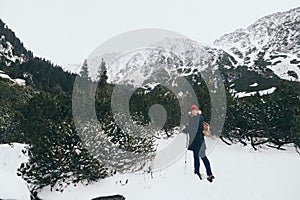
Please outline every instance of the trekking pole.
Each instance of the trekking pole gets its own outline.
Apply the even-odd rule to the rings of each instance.
[[[187,154],[188,142],[188,135],[186,135],[186,142],[185,155],[185,167],[184,174],[186,174],[187,158]]]
[[[185,150],[185,167],[184,174],[186,174],[186,170],[187,162],[187,150]]]

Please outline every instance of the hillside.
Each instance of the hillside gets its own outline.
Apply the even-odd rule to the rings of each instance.
[[[27,61],[33,57],[33,56],[32,52],[27,50],[24,46],[20,39],[16,37],[15,33],[10,29],[8,27],[0,18],[0,66],[2,65],[9,66],[26,62]]]
[[[227,68],[236,68],[240,66],[246,66],[247,70],[256,72],[263,75],[271,78],[275,76],[287,80],[300,82],[300,57],[299,53],[300,47],[300,7],[288,11],[276,13],[263,17],[244,29],[239,29],[232,33],[226,34],[218,39],[214,43],[215,46],[224,50],[230,54],[235,59],[236,63],[234,66],[228,66]]]
[[[26,79],[26,84],[42,90],[53,92],[56,91],[71,92],[73,84],[75,79],[75,75],[70,73],[66,72],[59,66],[54,65],[51,61],[41,58],[35,57],[31,51],[26,49],[21,41],[11,29],[0,19],[0,70],[5,73],[13,79]]]

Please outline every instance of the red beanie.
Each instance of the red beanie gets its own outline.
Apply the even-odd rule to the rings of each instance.
[[[193,105],[190,107],[190,111],[195,110],[197,110],[198,112],[199,108],[195,105]]]

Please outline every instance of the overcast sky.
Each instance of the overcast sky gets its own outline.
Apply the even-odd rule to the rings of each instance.
[[[81,0],[0,0],[0,17],[17,35],[23,42],[27,48],[33,51],[34,55],[44,57],[60,65],[79,63],[91,53],[98,45],[114,36],[123,32],[141,28],[159,28],[172,30],[187,36],[192,39],[208,44],[212,44],[214,40],[225,34],[233,31],[239,28],[244,28],[254,22],[261,17],[276,12],[283,11],[300,6],[300,0],[186,0]]]

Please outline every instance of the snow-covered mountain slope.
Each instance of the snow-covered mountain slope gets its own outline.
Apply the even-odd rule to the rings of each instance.
[[[164,82],[179,75],[182,76],[187,76],[197,72],[201,72],[216,65],[216,61],[217,55],[221,52],[226,53],[221,50],[214,49],[189,39],[179,38],[167,38],[163,40],[147,48],[146,48],[124,53],[110,53],[88,60],[90,75],[95,79],[98,66],[100,65],[102,58],[107,62],[108,81],[114,83],[127,83],[136,86],[152,83],[152,84]]]
[[[248,94],[253,92],[263,91],[278,86],[281,79],[300,83],[300,7],[285,12],[281,12],[269,15],[260,19],[245,29],[239,29],[232,33],[227,34],[218,39],[214,43],[214,47],[210,47],[189,39],[180,38],[174,39],[167,38],[147,48],[136,50],[129,52],[112,52],[89,59],[88,63],[90,75],[94,80],[96,78],[98,69],[102,59],[107,62],[108,77],[108,81],[114,83],[124,83],[131,84],[135,86],[148,85],[152,86],[169,80],[178,76],[186,76],[206,70],[211,71],[213,76],[216,69],[219,69],[223,77],[224,81],[232,85],[231,90]],[[259,85],[255,87],[250,86],[256,82]],[[77,64],[75,72],[80,69]]]
[[[65,65],[63,68],[64,71],[72,73],[79,74],[80,71],[82,66],[81,64],[67,64],[69,65]]]
[[[30,200],[30,193],[27,187],[27,183],[21,177],[17,176],[17,170],[22,162],[27,162],[28,158],[21,152],[27,145],[17,143],[13,143],[11,146],[7,144],[1,144],[0,147],[0,199],[7,199],[26,200]]]
[[[283,79],[295,81],[300,81],[300,7],[294,9],[269,15],[260,19],[245,29],[239,29],[234,32],[225,35],[215,41],[214,44],[217,48],[220,48],[231,54],[237,62],[236,66],[241,65],[247,66],[249,70],[261,72],[265,70],[261,68],[267,68],[273,71],[278,76]]]
[[[208,52],[205,48],[194,41],[186,39],[176,38],[178,39],[166,39],[150,48],[132,52],[118,58],[116,62],[113,62],[108,71],[109,79],[111,82],[118,83],[130,83],[134,85],[142,85],[145,81],[150,82],[165,82],[170,79],[179,74],[184,75],[188,75],[196,72],[205,70],[208,66],[213,58],[213,55]],[[117,71],[114,69],[121,69]]]
[[[5,36],[2,35],[0,38],[0,56],[2,61],[8,66],[12,65],[10,64],[12,63],[16,63],[16,62],[20,63],[24,62],[25,58],[25,56],[23,55],[17,56],[19,55],[14,54],[13,48],[14,50],[14,48],[11,43],[5,40]]]
[[[16,37],[14,32],[8,28],[6,24],[0,19],[0,64],[4,65],[9,66],[13,64],[19,64],[24,62],[30,58],[31,56],[32,58],[32,52],[26,50],[21,41]]]
[[[288,11],[275,13],[261,18],[251,25],[245,29],[239,29],[232,33],[226,34],[220,38],[221,39],[216,40],[214,44],[227,50],[234,52],[235,47],[242,52],[243,57],[248,54],[252,51],[263,50],[261,49],[268,50],[271,52],[278,52],[296,54],[300,57],[300,43],[299,39],[300,35],[299,31],[300,25],[300,7],[293,9]],[[237,56],[239,54],[236,52]]]
[[[185,169],[184,155],[172,165],[167,168],[163,169],[152,174],[144,173],[117,175],[87,186],[80,184],[75,187],[70,185],[63,193],[52,191],[48,188],[44,188],[38,196],[43,199],[52,200],[90,199],[101,196],[120,194],[129,200],[142,200],[165,199],[182,200],[205,199],[218,200],[222,199],[229,200],[241,200],[265,199],[280,200],[284,199],[295,200],[299,198],[300,192],[298,188],[300,183],[300,174],[298,171],[300,164],[299,156],[292,147],[287,147],[287,151],[280,151],[273,149],[262,149],[259,151],[254,151],[249,147],[243,147],[239,145],[233,145],[229,147],[217,139],[208,139],[207,144],[209,149],[208,154],[216,180],[212,184],[205,180],[200,181],[198,177],[193,174],[193,162],[192,153],[188,150],[187,157],[187,164]],[[201,161],[201,173],[205,175],[205,169]]]

